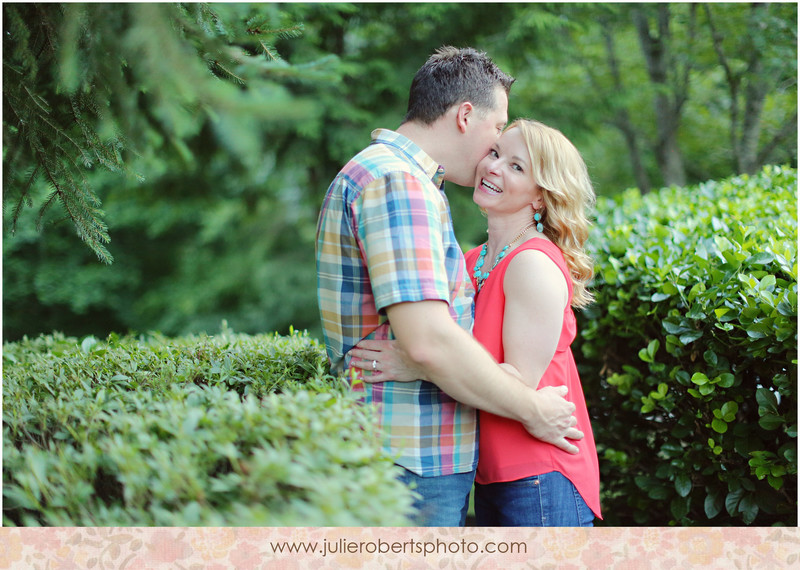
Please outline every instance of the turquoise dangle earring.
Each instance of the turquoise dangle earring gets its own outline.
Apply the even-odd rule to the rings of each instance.
[[[536,211],[534,215],[534,221],[536,224],[536,228],[539,233],[543,233],[543,225],[541,222],[542,216],[540,212]]]

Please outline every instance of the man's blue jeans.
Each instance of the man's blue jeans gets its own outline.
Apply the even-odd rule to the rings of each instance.
[[[417,511],[417,516],[413,522],[416,526],[437,527],[456,527],[465,525],[469,502],[469,494],[473,486],[475,471],[450,475],[427,477],[422,477],[406,469],[399,479],[421,496],[415,498],[414,507]]]
[[[475,506],[476,522],[478,526],[570,527],[593,526],[594,515],[569,479],[559,472],[552,472],[515,481],[483,485],[475,484]]]

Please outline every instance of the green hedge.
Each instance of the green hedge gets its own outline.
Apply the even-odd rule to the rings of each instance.
[[[590,245],[598,269],[595,281],[596,303],[581,314],[576,352],[598,443],[606,525],[797,525],[797,170],[769,166],[760,173],[686,188],[668,188],[643,196],[634,190],[598,203],[598,220]]]
[[[3,397],[3,521],[5,525],[90,526],[222,526],[391,526],[408,524],[412,499],[409,491],[396,478],[396,466],[382,450],[372,408],[357,404],[355,395],[328,374],[323,348],[305,335],[235,335],[225,330],[222,335],[167,339],[156,335],[142,338],[112,336],[102,343],[90,337],[82,341],[56,334],[4,345]]]

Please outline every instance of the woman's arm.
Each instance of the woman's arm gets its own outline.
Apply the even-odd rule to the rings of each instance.
[[[556,264],[541,251],[527,250],[518,254],[511,260],[504,279],[505,304],[503,326],[504,362],[518,370],[523,382],[535,389],[555,353],[562,330],[564,313],[568,300],[568,288],[563,274]]]

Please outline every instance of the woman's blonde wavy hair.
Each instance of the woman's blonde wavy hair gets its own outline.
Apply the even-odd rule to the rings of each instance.
[[[592,302],[593,296],[586,286],[593,275],[593,261],[586,253],[583,246],[588,237],[590,224],[588,215],[595,203],[595,195],[586,166],[579,152],[563,133],[537,121],[528,119],[516,119],[506,130],[518,128],[523,135],[531,159],[533,180],[541,188],[545,207],[540,211],[544,228],[543,233],[558,246],[564,255],[573,283],[572,307],[583,308]]]

